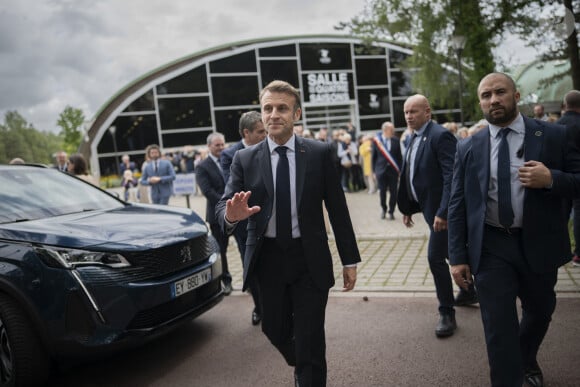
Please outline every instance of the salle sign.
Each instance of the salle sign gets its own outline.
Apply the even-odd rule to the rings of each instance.
[[[350,101],[348,74],[344,72],[338,73],[313,73],[307,75],[309,102],[316,103],[341,102]]]

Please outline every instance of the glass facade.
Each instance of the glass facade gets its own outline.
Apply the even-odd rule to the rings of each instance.
[[[116,171],[115,164],[122,154],[128,154],[139,164],[144,160],[144,148],[150,144],[158,144],[165,150],[181,149],[185,146],[205,146],[207,135],[215,131],[223,133],[227,142],[239,141],[238,124],[240,115],[249,110],[260,110],[258,95],[262,87],[274,79],[286,80],[300,90],[303,109],[302,126],[315,132],[322,127],[333,129],[352,123],[360,131],[377,131],[385,120],[393,121],[398,131],[404,130],[405,124],[402,109],[404,100],[414,92],[411,86],[411,75],[400,69],[400,63],[412,53],[409,49],[389,44],[364,45],[356,39],[319,37],[281,38],[232,44],[230,49],[221,48],[174,62],[147,75],[138,87],[129,86],[112,102],[104,108],[90,129],[91,165],[100,168],[96,173],[104,176]]]

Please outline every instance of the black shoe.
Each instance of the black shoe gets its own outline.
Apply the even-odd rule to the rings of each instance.
[[[252,313],[252,325],[258,325],[261,321],[262,318],[260,313],[258,312],[254,309]]]
[[[454,301],[455,306],[463,306],[472,305],[478,303],[478,298],[477,293],[473,285],[471,285],[468,290],[460,289],[460,290],[456,297]]]
[[[543,379],[543,375],[541,370],[537,363],[532,367],[526,369],[524,377],[525,385],[531,387],[544,387]]]
[[[447,337],[453,335],[457,327],[454,313],[441,313],[438,323],[435,330],[436,337]]]
[[[383,210],[382,209],[380,217],[381,219],[385,219],[386,217],[386,212],[387,211]]]
[[[395,218],[393,213],[389,213],[389,220],[395,220]]]
[[[225,296],[229,296],[232,293],[233,289],[231,283],[224,283],[223,286],[223,292]]]

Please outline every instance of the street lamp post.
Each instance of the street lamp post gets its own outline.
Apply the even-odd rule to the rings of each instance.
[[[450,42],[452,47],[455,51],[457,58],[458,66],[459,88],[459,100],[460,116],[461,126],[464,126],[463,105],[463,84],[461,55],[466,43],[466,37],[461,35],[453,35]]]
[[[115,134],[116,130],[116,126],[112,125],[108,129],[112,137],[113,143],[113,147],[115,155],[115,167],[114,171],[115,171],[117,176],[121,175],[120,174],[119,163],[120,165],[119,159],[118,159],[116,138]]]

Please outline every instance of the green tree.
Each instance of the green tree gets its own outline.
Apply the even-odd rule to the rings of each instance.
[[[571,76],[574,89],[580,90],[580,55],[579,46],[580,20],[580,0],[566,0],[560,1],[554,0],[545,2],[548,3],[542,11],[533,31],[528,34],[522,34],[521,36],[529,45],[537,50],[543,60],[550,60],[554,59],[565,60],[570,63],[570,67],[564,71],[554,75],[553,77],[544,79],[542,82],[548,84],[567,75]]]
[[[63,138],[63,149],[69,154],[76,153],[81,143],[83,134],[82,127],[85,118],[81,109],[74,108],[70,106],[66,106],[63,112],[62,111],[56,124],[62,129],[60,134]]]
[[[436,105],[447,106],[457,105],[454,101],[457,97],[458,81],[456,73],[444,69],[457,68],[455,54],[449,43],[452,35],[464,35],[467,39],[462,55],[465,78],[463,91],[466,117],[477,118],[479,114],[476,92],[477,84],[484,75],[501,67],[496,64],[493,53],[498,44],[510,33],[529,39],[534,36],[537,44],[539,27],[546,22],[538,16],[551,6],[556,7],[560,2],[556,0],[490,0],[486,1],[474,0],[369,0],[361,14],[336,26],[340,30],[345,30],[369,43],[378,39],[402,41],[413,45],[413,53],[404,64],[407,69],[414,72],[413,86],[417,91],[427,95]],[[564,2],[578,4],[580,0],[564,0]],[[578,45],[576,40],[575,51],[577,55]],[[580,71],[580,66],[571,65]]]
[[[62,148],[62,138],[52,133],[44,133],[37,130],[23,117],[16,111],[9,111],[5,115],[3,124],[0,124],[0,163],[7,163],[14,158],[18,157],[23,159],[29,163],[49,164],[53,162],[53,154]]]

